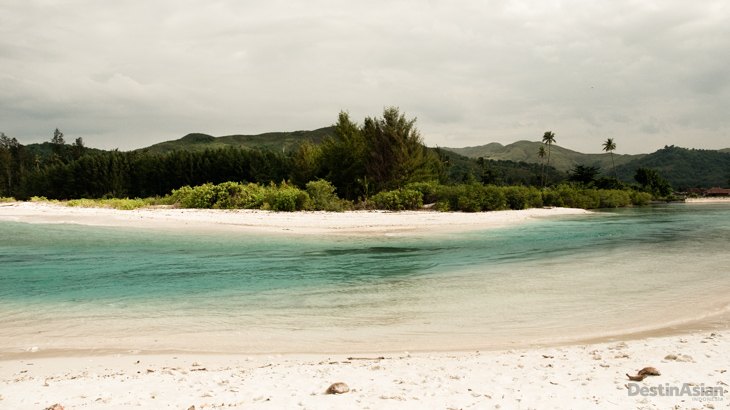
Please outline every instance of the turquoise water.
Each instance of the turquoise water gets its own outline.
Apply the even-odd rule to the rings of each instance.
[[[484,348],[512,344],[536,344],[628,333],[676,325],[727,311],[730,304],[730,272],[727,246],[730,241],[730,204],[677,204],[606,211],[592,215],[544,219],[495,230],[434,236],[388,236],[368,237],[199,234],[64,224],[34,224],[0,221],[0,351],[15,352],[35,346],[41,349],[100,349],[189,350],[251,352],[310,352]]]

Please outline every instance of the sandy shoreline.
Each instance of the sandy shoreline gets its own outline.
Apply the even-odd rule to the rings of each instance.
[[[493,351],[364,353],[262,355],[186,353],[149,353],[137,351],[98,354],[88,351],[69,352],[58,358],[39,350],[0,359],[0,409],[44,409],[57,403],[68,409],[146,408],[197,409],[211,408],[328,409],[437,409],[490,408],[513,409],[547,408],[564,409],[589,408],[690,409],[730,407],[727,390],[730,383],[730,322],[725,318],[649,333],[570,345]],[[34,223],[64,223],[158,229],[243,233],[258,232],[311,235],[369,235],[443,233],[496,228],[544,217],[589,214],[583,210],[557,208],[472,214],[458,213],[416,212],[277,213],[264,211],[227,211],[160,209],[128,211],[94,208],[74,208],[44,203],[0,203],[0,220]],[[640,387],[681,387],[685,385],[720,388],[724,396],[646,396],[629,394]],[[626,377],[649,365],[662,373],[634,383]],[[341,395],[324,395],[329,384],[344,381],[352,391]]]
[[[329,355],[263,356],[186,354],[145,355],[133,353],[103,356],[88,356],[0,361],[0,409],[43,409],[57,403],[68,409],[144,408],[199,409],[211,408],[260,409],[442,409],[481,408],[524,409],[538,408],[565,409],[588,408],[690,409],[727,407],[730,363],[730,342],[727,331],[706,331],[699,333],[634,341],[516,350],[450,353],[400,353],[383,355],[357,355],[346,353]],[[718,389],[712,397],[629,395],[643,387],[681,388],[685,385]],[[633,383],[626,376],[648,366],[655,367],[661,374]],[[329,384],[345,382],[351,390],[341,395],[324,395]]]
[[[709,197],[711,198],[687,198],[685,199],[685,203],[693,203],[697,204],[708,203],[730,203],[730,197],[713,197],[715,198]]]
[[[68,207],[61,204],[18,202],[0,205],[0,220],[5,220],[35,223],[68,223],[90,225],[182,230],[244,232],[258,232],[298,234],[374,235],[396,233],[418,233],[453,232],[489,229],[527,221],[535,218],[590,214],[587,210],[566,208],[544,208],[515,211],[504,211],[477,213],[414,211],[393,212],[381,211],[354,211],[338,213],[328,212],[297,212],[291,213],[254,210],[216,210],[145,208],[127,211],[103,208],[90,208]]]

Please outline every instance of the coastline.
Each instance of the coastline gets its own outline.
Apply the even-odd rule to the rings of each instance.
[[[501,211],[473,213],[423,211],[362,211],[330,212],[318,211],[280,212],[257,210],[225,210],[158,208],[143,208],[132,210],[120,210],[105,208],[68,207],[62,204],[21,202],[0,205],[0,220],[34,223],[60,223],[184,231],[245,232],[257,232],[310,235],[363,235],[449,233],[491,229],[523,222],[536,218],[592,214],[587,210],[570,208],[537,208],[515,211]]]
[[[713,198],[687,198],[685,199],[685,203],[693,203],[697,204],[708,203],[730,203],[730,197],[715,197]]]
[[[58,403],[67,409],[84,408],[241,408],[396,409],[493,408],[716,408],[729,405],[727,400],[693,401],[694,397],[629,395],[629,383],[644,387],[695,385],[721,388],[726,394],[730,364],[730,322],[727,314],[700,321],[649,331],[588,340],[517,348],[506,345],[493,350],[396,352],[386,353],[340,351],[327,354],[253,354],[242,352],[211,353],[130,351],[68,351],[59,356],[41,349],[0,358],[0,407],[43,409]],[[34,223],[59,223],[171,230],[186,232],[267,233],[303,235],[349,235],[434,234],[488,229],[517,224],[536,218],[591,214],[587,211],[558,208],[471,214],[427,212],[354,212],[338,213],[152,209],[130,211],[96,208],[75,208],[43,203],[15,203],[0,205],[0,220]],[[648,366],[656,367],[662,375],[631,383],[626,376]],[[329,384],[344,381],[352,391],[341,395],[324,395]],[[678,359],[665,359],[675,354]]]
[[[0,361],[1,407],[43,409],[58,403],[67,410],[79,408],[164,408],[187,409],[223,408],[402,409],[487,408],[665,408],[682,409],[717,408],[728,405],[727,372],[730,368],[730,340],[726,330],[707,330],[686,335],[579,345],[490,351],[372,354],[341,353],[325,355],[167,354],[147,355],[134,352],[123,354]],[[712,388],[713,396],[697,397],[635,394],[640,389],[680,387],[685,385]],[[661,374],[634,383],[625,376],[648,366],[656,368]],[[326,395],[327,386],[338,382],[346,383],[351,390],[344,394]]]

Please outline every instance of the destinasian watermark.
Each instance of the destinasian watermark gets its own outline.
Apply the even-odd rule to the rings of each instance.
[[[722,386],[705,386],[704,383],[699,385],[684,383],[680,386],[667,383],[663,385],[651,386],[641,386],[636,383],[628,383],[628,396],[658,396],[669,397],[673,396],[680,397],[690,397],[695,401],[723,401],[725,391]]]

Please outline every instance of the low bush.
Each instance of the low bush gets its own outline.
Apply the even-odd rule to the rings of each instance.
[[[507,207],[514,210],[543,207],[543,200],[541,192],[537,188],[520,186],[511,186],[502,188],[504,193]]]
[[[92,207],[96,207],[98,206],[96,201],[90,199],[86,199],[82,198],[83,199],[77,199],[71,200],[67,202],[67,206],[72,207],[84,207],[88,208]]]
[[[401,190],[383,191],[370,198],[370,201],[374,204],[376,209],[395,210],[413,210],[423,208],[423,194],[419,191],[408,189],[399,189]]]
[[[310,209],[318,211],[329,211],[340,212],[347,208],[348,203],[337,196],[335,192],[336,188],[329,182],[325,180],[319,180],[315,181],[311,181],[306,184],[306,192],[309,196],[310,201],[309,205]]]
[[[631,191],[630,198],[631,204],[638,206],[642,206],[647,205],[652,198],[652,195],[648,193],[639,191]]]
[[[452,211],[475,212],[507,209],[506,198],[502,188],[491,185],[485,186],[477,182],[465,184],[450,187],[442,186],[436,190],[436,194],[438,202],[437,209],[443,211]]]
[[[428,204],[436,202],[438,199],[437,193],[440,186],[437,180],[425,182],[417,182],[405,185],[404,189],[417,191],[421,193],[423,198],[423,202]]]
[[[599,190],[599,201],[600,199],[599,208],[611,208],[624,207],[629,205],[632,203],[630,195],[627,191],[619,190],[611,189],[613,190]]]

